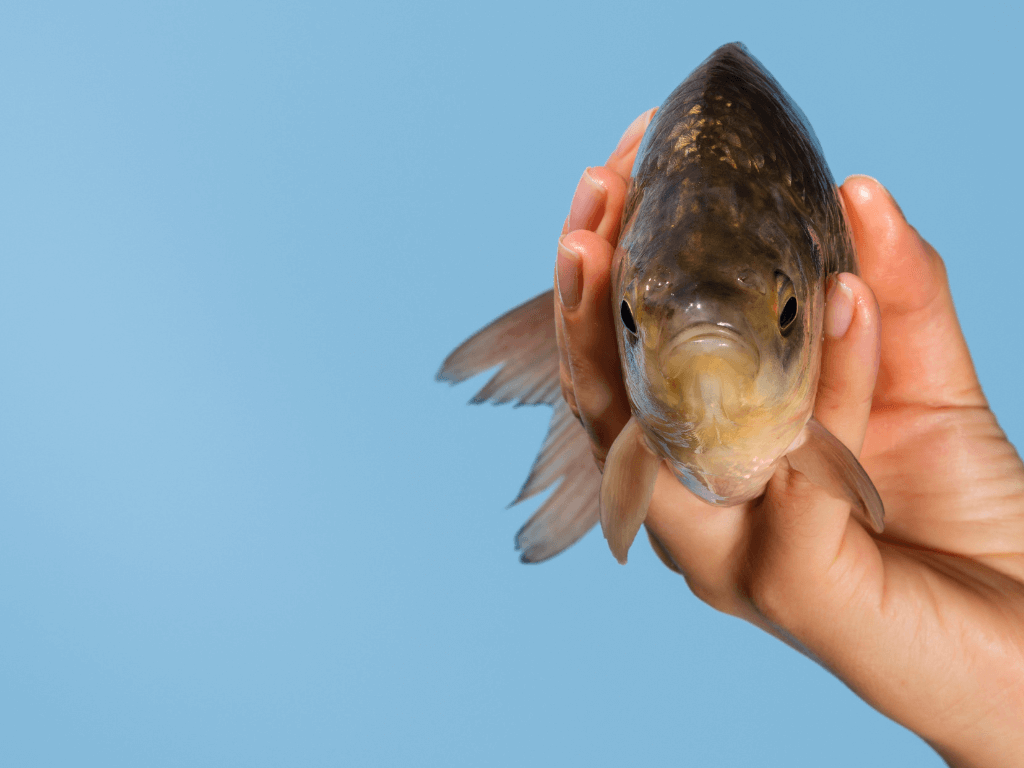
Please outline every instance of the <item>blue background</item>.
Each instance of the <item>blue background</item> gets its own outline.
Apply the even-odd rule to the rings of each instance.
[[[1022,177],[1019,18],[996,2],[958,5],[727,3],[518,3],[498,9],[465,3],[116,3],[4,3],[0,18],[0,738],[3,765],[192,766],[588,765],[941,766],[921,740],[871,710],[820,668],[768,636],[705,606],[640,543],[622,569],[595,533],[547,565],[520,566],[511,537],[537,503],[506,511],[541,441],[549,411],[465,407],[473,386],[450,389],[431,381],[444,354],[492,317],[549,286],[556,237],[583,167],[601,163],[635,115],[656,104],[719,43],[742,39],[779,79],[811,119],[838,180],[858,171],[879,177],[947,261],[957,304],[986,391],[1012,441],[1024,434],[1019,395]]]

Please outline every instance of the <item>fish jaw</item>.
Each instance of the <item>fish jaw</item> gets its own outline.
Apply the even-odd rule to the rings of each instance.
[[[702,500],[713,505],[734,506],[760,496],[780,460],[812,415],[817,379],[819,349],[808,350],[811,364],[797,386],[787,390],[788,399],[773,399],[770,405],[763,400],[759,391],[759,376],[747,376],[742,367],[751,363],[724,360],[720,357],[699,355],[691,360],[693,370],[674,382],[679,388],[663,395],[649,385],[642,397],[634,397],[634,414],[645,427],[649,442],[668,463],[676,477]],[[728,355],[738,355],[737,350],[727,346]]]
[[[813,390],[793,393],[793,400],[782,409],[747,407],[736,396],[745,386],[749,392],[750,383],[737,378],[732,368],[725,377],[710,372],[696,377],[697,386],[673,408],[664,406],[664,399],[649,389],[631,398],[634,417],[643,430],[647,443],[655,454],[664,459],[675,476],[693,493],[707,503],[720,506],[735,506],[760,496],[782,457],[810,418],[813,408]]]

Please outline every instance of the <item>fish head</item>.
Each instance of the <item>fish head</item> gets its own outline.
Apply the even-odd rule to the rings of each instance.
[[[679,478],[705,501],[733,505],[760,494],[776,463],[811,415],[819,368],[824,286],[819,234],[797,207],[789,210],[768,192],[735,183],[719,187],[705,186],[676,198],[673,227],[645,227],[648,236],[635,236],[629,227],[618,250],[613,297],[620,357],[632,408],[650,446],[666,458]],[[646,215],[642,204],[637,215]]]

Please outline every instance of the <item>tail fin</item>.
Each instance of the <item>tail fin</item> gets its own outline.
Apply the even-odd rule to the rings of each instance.
[[[447,357],[437,375],[438,380],[456,384],[500,364],[501,368],[470,402],[475,405],[489,401],[500,405],[514,400],[516,405],[555,404],[561,396],[560,391],[557,342],[555,337],[553,291],[548,291],[530,300],[500,317],[468,339]]]
[[[551,495],[515,536],[516,549],[521,551],[521,561],[525,563],[540,562],[556,555],[573,544],[599,521],[601,477],[592,455],[589,438],[563,399],[558,399],[547,436],[525,484],[513,504],[544,490],[561,477],[561,482]]]
[[[502,366],[470,402],[476,404],[489,401],[498,404],[513,402],[517,405],[552,404],[555,408],[546,438],[525,483],[512,505],[546,489],[561,478],[560,485],[516,535],[516,547],[523,562],[541,562],[559,553],[577,541],[598,522],[601,476],[592,459],[589,438],[562,398],[560,389],[558,351],[555,333],[553,291],[547,291],[505,314],[471,337],[448,356],[437,375],[438,380],[456,384],[497,365]]]

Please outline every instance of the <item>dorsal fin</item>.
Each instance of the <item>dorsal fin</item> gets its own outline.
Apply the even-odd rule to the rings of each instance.
[[[512,506],[561,481],[551,495],[517,534],[515,541],[523,562],[539,562],[554,556],[574,543],[598,522],[601,476],[593,460],[588,436],[561,397],[553,292],[549,290],[505,314],[472,336],[447,357],[437,375],[438,380],[456,384],[495,366],[501,367],[470,402],[476,404],[490,401],[495,404],[511,402],[520,405],[548,404],[555,407],[547,436],[524,484]]]

